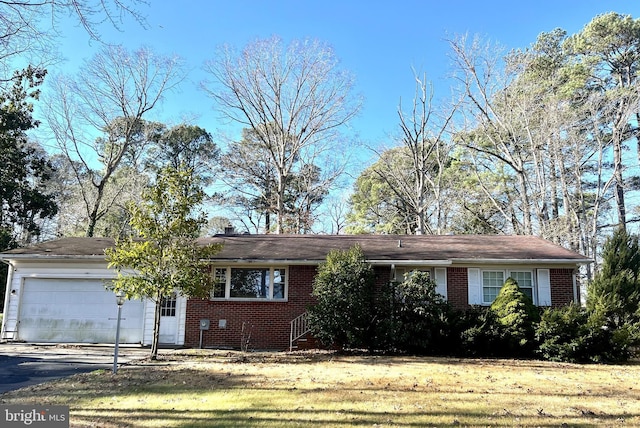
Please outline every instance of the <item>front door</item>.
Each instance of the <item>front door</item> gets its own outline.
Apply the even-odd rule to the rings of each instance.
[[[161,307],[159,337],[159,343],[166,344],[176,344],[177,342],[178,325],[177,296],[175,293],[170,297],[162,299]]]

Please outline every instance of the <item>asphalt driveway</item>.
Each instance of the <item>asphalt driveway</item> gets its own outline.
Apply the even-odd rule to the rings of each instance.
[[[0,394],[12,390],[79,373],[88,372],[99,369],[113,370],[113,346],[82,346],[0,343]],[[118,364],[124,364],[133,360],[145,358],[149,353],[149,349],[138,347],[121,347],[118,354]]]

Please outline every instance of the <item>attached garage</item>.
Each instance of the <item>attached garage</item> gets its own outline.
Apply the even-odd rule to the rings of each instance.
[[[108,268],[103,249],[114,245],[114,240],[106,238],[64,238],[60,240],[41,243],[31,247],[12,250],[0,254],[0,260],[9,266],[0,340],[39,343],[92,343],[111,344],[115,342],[118,309],[114,293],[105,287],[115,276],[115,272]],[[126,300],[121,311],[120,343],[150,345],[153,337],[155,303],[150,300]],[[168,345],[184,345],[184,329],[186,317],[186,297],[176,296],[163,303],[160,322],[160,343]]]
[[[19,324],[16,339],[28,342],[81,343],[111,343],[115,341],[117,310],[114,293],[105,289],[105,280],[95,279],[51,278],[25,278],[19,308]],[[120,338],[121,343],[143,343],[144,306],[141,300],[127,302],[123,305],[121,317]]]

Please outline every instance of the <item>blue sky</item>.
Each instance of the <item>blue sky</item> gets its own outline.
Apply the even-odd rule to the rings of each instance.
[[[278,35],[286,41],[308,37],[318,38],[331,44],[344,67],[356,75],[356,91],[364,96],[363,110],[352,124],[352,133],[366,146],[389,145],[389,135],[396,132],[397,120],[396,111],[400,97],[408,100],[413,95],[414,85],[412,67],[426,74],[439,93],[447,94],[449,85],[446,79],[451,70],[446,39],[462,34],[479,35],[509,48],[526,47],[534,42],[539,33],[561,27],[571,33],[577,32],[596,15],[610,11],[640,17],[640,3],[636,1],[557,0],[517,1],[490,0],[408,1],[352,1],[344,0],[304,1],[193,0],[173,1],[151,0],[149,7],[141,6],[140,10],[147,16],[148,28],[144,29],[132,21],[126,21],[119,32],[105,25],[101,32],[105,41],[122,44],[132,49],[147,45],[160,53],[181,55],[192,72],[180,91],[169,95],[161,110],[151,118],[175,124],[183,116],[198,116],[197,123],[214,133],[228,131],[212,107],[212,102],[197,86],[204,77],[201,67],[204,61],[213,57],[217,46],[228,43],[241,47],[254,39]],[[60,48],[66,59],[54,72],[74,73],[82,60],[90,57],[100,47],[98,43],[89,41],[82,29],[61,22],[59,29],[63,35]]]

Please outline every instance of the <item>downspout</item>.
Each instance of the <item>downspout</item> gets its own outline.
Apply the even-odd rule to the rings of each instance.
[[[6,281],[5,299],[3,309],[3,313],[2,324],[0,332],[0,340],[4,340],[5,334],[6,325],[10,299],[11,295],[11,285],[13,280],[14,272],[14,266],[10,262],[5,260],[0,260],[8,265],[7,282]]]
[[[578,291],[577,276],[574,269],[572,276],[573,290],[573,298],[574,302],[580,305],[581,305],[579,292]]]

